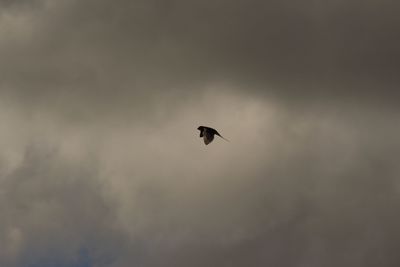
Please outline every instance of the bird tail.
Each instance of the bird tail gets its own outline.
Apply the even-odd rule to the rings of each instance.
[[[230,141],[219,134],[217,135],[226,141],[230,142]]]

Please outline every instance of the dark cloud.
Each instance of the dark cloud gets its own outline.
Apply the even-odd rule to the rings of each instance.
[[[36,5],[42,1],[38,0],[1,0],[0,3],[0,7],[9,9],[7,8],[24,7],[32,7]],[[7,11],[9,11],[8,9]]]
[[[326,1],[319,3],[308,1],[298,3],[294,1],[212,1],[120,1],[111,3],[106,1],[48,1],[39,9],[21,11],[21,16],[31,16],[17,30],[23,31],[21,39],[3,39],[3,54],[7,59],[2,65],[4,87],[12,91],[16,90],[32,99],[50,96],[62,97],[66,94],[91,99],[94,91],[98,100],[118,102],[127,97],[132,101],[143,96],[142,91],[148,90],[158,93],[164,90],[198,90],[208,83],[224,81],[237,84],[253,93],[261,92],[267,96],[279,96],[289,100],[332,99],[351,98],[359,101],[378,100],[380,104],[393,104],[392,99],[398,96],[396,91],[399,50],[399,23],[396,11],[397,4],[392,1],[387,1],[360,3],[356,1]]]
[[[72,265],[85,256],[98,266],[398,266],[400,261],[396,253],[400,240],[396,211],[399,195],[397,155],[400,151],[397,98],[399,46],[399,18],[396,12],[398,4],[392,1],[301,1],[93,1],[0,1],[0,121],[0,264],[15,267],[50,263]],[[213,126],[229,139],[231,143],[214,142],[205,148],[195,128],[201,124]]]

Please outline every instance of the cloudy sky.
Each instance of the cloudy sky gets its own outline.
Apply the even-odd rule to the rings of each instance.
[[[134,0],[0,0],[0,265],[8,267],[36,267],[217,266],[276,266],[299,267],[340,266],[399,266],[400,226],[400,109],[399,105],[400,35],[399,2],[387,0],[325,0],[321,1],[269,0],[214,0]],[[195,129],[200,125],[213,126],[232,142],[217,139],[206,147]]]

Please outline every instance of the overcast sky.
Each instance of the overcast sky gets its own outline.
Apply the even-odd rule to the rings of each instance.
[[[400,106],[399,79],[400,61],[400,3],[387,0],[327,0],[319,1],[271,0],[267,1],[243,0],[181,0],[171,1],[149,0],[0,0],[0,265],[10,267],[89,267],[164,266],[179,267],[230,266],[345,267],[399,266],[400,226]],[[231,142],[217,138],[206,147],[196,129],[200,124],[214,127]]]

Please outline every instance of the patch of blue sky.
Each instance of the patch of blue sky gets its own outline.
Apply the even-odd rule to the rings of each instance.
[[[73,259],[69,259],[61,258],[59,259],[51,257],[44,259],[43,258],[36,261],[33,261],[23,265],[20,267],[91,267],[93,266],[93,262],[87,249],[81,249],[78,253],[77,258]]]

